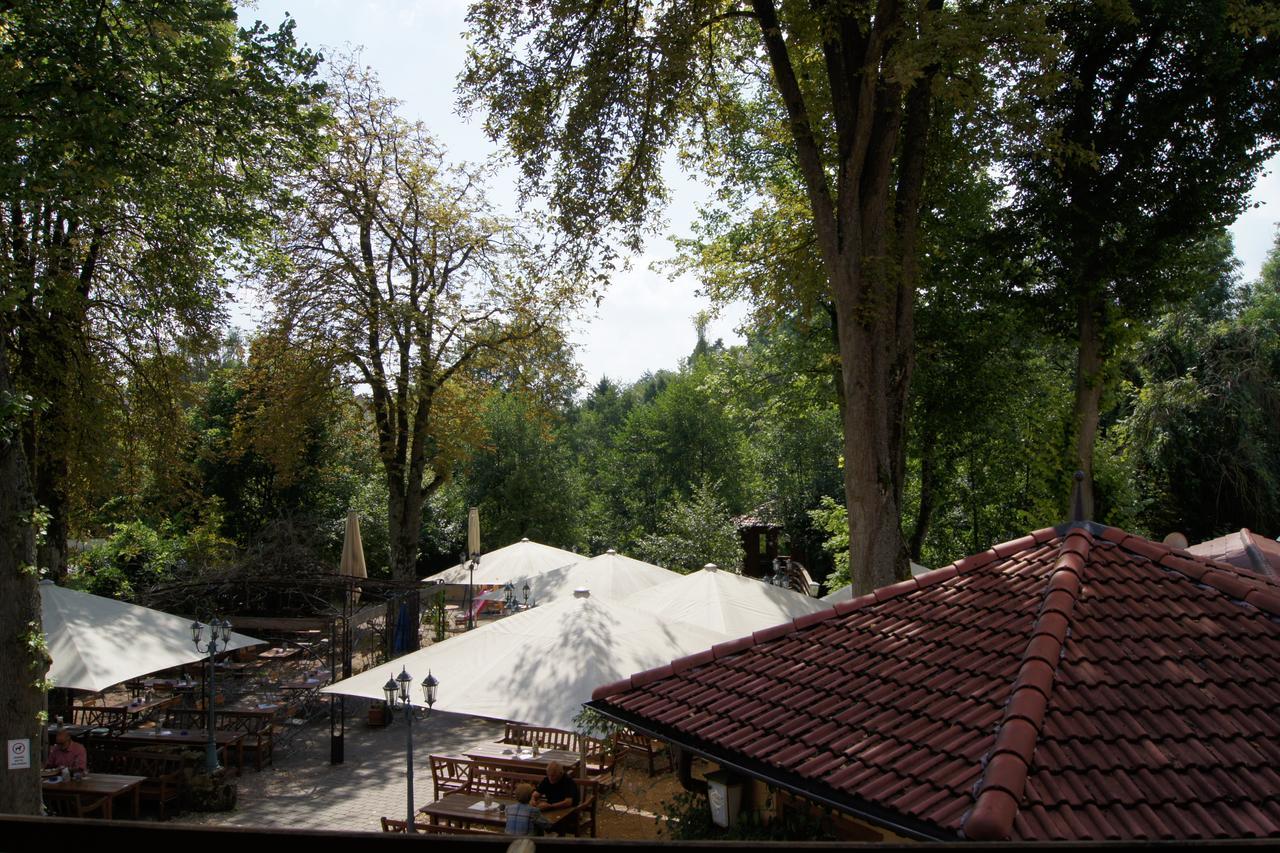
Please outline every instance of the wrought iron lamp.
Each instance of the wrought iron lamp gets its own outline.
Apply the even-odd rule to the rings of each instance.
[[[217,749],[215,738],[215,715],[214,706],[215,684],[215,659],[217,654],[226,650],[230,641],[230,623],[225,619],[214,619],[209,622],[210,638],[206,643],[203,639],[205,626],[194,620],[191,626],[193,644],[200,654],[208,653],[208,669],[206,706],[207,714],[206,731],[207,735],[206,748],[206,771],[212,775],[218,768]]]
[[[413,679],[402,666],[402,672],[393,679],[389,679],[383,687],[385,698],[389,708],[393,709],[399,704],[405,709],[406,735],[407,795],[406,806],[406,824],[408,833],[413,831],[415,813],[414,806],[413,739],[412,734],[413,708],[410,685]],[[428,717],[435,702],[439,682],[430,672],[421,683]]]

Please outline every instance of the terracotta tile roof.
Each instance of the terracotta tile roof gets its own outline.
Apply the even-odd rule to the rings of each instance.
[[[1194,545],[1186,549],[1192,554],[1223,562],[1275,579],[1280,579],[1280,542],[1254,533],[1246,528],[1218,538]]]
[[[1110,528],[1088,523],[1042,530],[930,573],[596,690],[592,706],[715,759],[835,806],[921,837],[1032,840],[1172,839],[1280,837],[1280,584]]]

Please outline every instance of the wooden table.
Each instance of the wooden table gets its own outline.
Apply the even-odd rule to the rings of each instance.
[[[69,733],[73,740],[79,740],[88,732],[92,730],[92,727],[84,725],[68,724],[59,725],[55,723],[47,726],[47,738],[49,743],[53,743],[58,732],[65,729]]]
[[[158,697],[148,701],[138,700],[129,702],[98,705],[72,705],[73,720],[79,719],[82,724],[90,727],[127,728],[134,726],[140,721],[148,718],[155,712],[178,703],[181,698],[172,696]]]
[[[300,655],[302,652],[301,648],[278,647],[274,647],[263,651],[258,654],[258,658],[262,660],[286,660]]]
[[[143,730],[133,729],[117,735],[99,739],[95,742],[106,744],[120,744],[128,746],[142,746],[157,745],[199,747],[205,746],[209,740],[205,730],[179,730],[163,729]],[[243,768],[243,744],[245,732],[221,731],[214,731],[214,739],[216,747],[226,750],[227,759],[230,764],[233,750],[235,755],[234,763],[237,769]]]
[[[117,774],[89,773],[78,780],[60,781],[46,780],[42,783],[45,790],[74,795],[79,799],[108,797],[105,816],[109,820],[113,815],[114,800],[132,793],[132,814],[134,818],[139,817],[140,787],[147,777]]]
[[[481,761],[495,761],[519,770],[527,767],[527,772],[545,775],[548,764],[554,761],[560,763],[569,775],[573,776],[581,758],[576,752],[557,749],[541,749],[535,758],[528,747],[523,748],[509,744],[492,743],[494,744],[481,744],[467,748],[463,753],[466,757]]]
[[[487,810],[471,808],[485,800],[483,795],[460,792],[455,792],[417,810],[422,814],[428,816],[433,824],[438,824],[441,820],[506,828],[506,811],[497,807]],[[553,810],[542,810],[542,815],[553,825],[573,809],[566,807]],[[490,800],[495,804],[508,808],[516,803],[514,799],[494,796]]]

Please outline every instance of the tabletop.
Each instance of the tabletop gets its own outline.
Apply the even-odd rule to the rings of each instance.
[[[137,816],[139,803],[140,787],[147,777],[121,774],[97,773],[89,773],[76,780],[62,781],[56,778],[42,780],[42,786],[47,790],[74,796],[99,797],[106,796],[110,798],[107,805],[105,815],[109,820],[113,815],[113,801],[119,797],[131,793],[133,801],[133,816]]]
[[[506,822],[505,808],[515,804],[515,799],[495,796],[488,799],[492,808],[482,808],[486,798],[482,795],[460,792],[453,792],[438,800],[419,809],[419,813],[429,816],[434,822],[442,819],[494,826],[505,826]],[[553,810],[542,810],[543,816],[553,824],[573,809],[567,807]]]
[[[557,749],[541,749],[536,757],[528,747],[523,748],[509,744],[477,744],[468,748],[462,753],[468,757],[479,761],[494,760],[526,767],[532,772],[545,774],[548,764],[554,760],[559,763],[569,772],[579,764],[580,756],[575,752]]]

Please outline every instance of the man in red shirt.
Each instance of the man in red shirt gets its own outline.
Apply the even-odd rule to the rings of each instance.
[[[55,745],[51,748],[44,768],[58,768],[67,767],[72,774],[84,774],[87,769],[87,757],[85,747],[77,742],[73,741],[68,730],[63,728],[56,733],[55,740]]]

